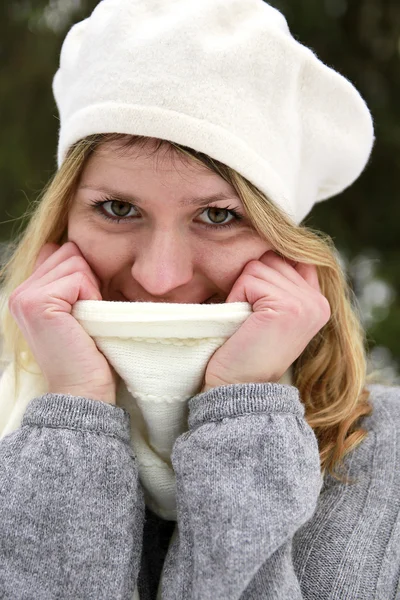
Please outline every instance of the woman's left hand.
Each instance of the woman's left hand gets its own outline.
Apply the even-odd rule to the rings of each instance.
[[[329,320],[331,315],[331,310],[328,300],[321,294],[316,267],[305,263],[296,263],[281,258],[271,249],[258,260],[253,260],[247,263],[241,274],[234,284],[226,302],[247,302],[251,304],[253,312],[233,335],[213,354],[207,366],[202,392],[218,386],[239,383],[249,383],[277,382],[307,346],[310,341]]]

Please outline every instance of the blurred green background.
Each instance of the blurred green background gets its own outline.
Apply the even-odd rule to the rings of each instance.
[[[370,366],[381,368],[388,381],[400,384],[400,86],[400,0],[274,0],[269,2],[285,14],[293,35],[301,42],[312,48],[323,61],[351,80],[366,100],[373,115],[377,139],[369,165],[357,182],[339,196],[315,206],[305,223],[309,226],[326,231],[334,240],[357,297],[368,339]],[[51,89],[52,79],[57,69],[62,41],[72,24],[88,16],[99,1],[91,0],[4,0],[0,7],[0,124],[1,130],[0,153],[0,244],[3,251],[25,224],[23,214],[55,171],[58,128],[58,116]]]

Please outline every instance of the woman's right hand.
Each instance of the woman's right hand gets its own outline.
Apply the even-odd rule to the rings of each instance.
[[[12,293],[9,299],[8,306],[46,379],[49,393],[68,394],[101,400],[115,405],[116,395],[117,375],[102,353],[98,349],[94,341],[71,314],[73,305],[79,300],[102,300],[98,278],[93,272],[75,243],[68,242],[61,246],[54,243],[46,243],[39,253],[33,274]]]

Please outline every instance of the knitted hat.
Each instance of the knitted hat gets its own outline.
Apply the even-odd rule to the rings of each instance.
[[[71,27],[61,50],[60,67],[54,78],[53,89],[60,115],[60,131],[58,161],[60,167],[71,145],[89,135],[99,133],[133,134],[169,140],[207,154],[239,172],[299,224],[315,204],[341,192],[357,179],[368,161],[374,139],[372,118],[364,100],[349,81],[319,60],[312,51],[294,39],[282,14],[261,0],[102,0],[89,18]]]

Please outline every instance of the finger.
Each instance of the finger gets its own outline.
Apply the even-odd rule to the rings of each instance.
[[[55,298],[68,303],[71,307],[79,300],[101,300],[101,296],[99,291],[93,283],[91,278],[89,278],[87,273],[75,272],[58,280],[54,286],[54,283],[46,285],[42,290],[48,298]]]
[[[72,256],[83,256],[77,245],[71,242],[59,246],[54,252],[53,248],[58,245],[50,243],[44,245],[39,253],[37,261],[40,263],[34,272],[30,277],[30,280],[38,279],[50,271],[59,264]]]
[[[309,278],[309,273],[317,268],[313,265],[302,263],[297,263],[287,258],[278,256],[274,251],[269,251],[259,259],[261,263],[272,268],[299,287],[306,289],[310,286],[309,280],[314,282],[313,278]]]
[[[101,295],[97,288],[88,277],[86,273],[76,272],[68,276],[62,278],[38,290],[27,290],[17,303],[14,302],[11,312],[29,345],[34,346],[38,338],[46,337],[46,328],[43,329],[43,313],[49,311],[54,313],[61,312],[71,314],[73,306],[78,300],[101,300]],[[47,332],[51,335],[51,331]]]
[[[284,274],[277,270],[271,266],[267,265],[260,261],[250,261],[245,268],[235,284],[239,283],[240,286],[240,280],[249,276],[256,279],[259,279],[270,286],[274,286],[282,290],[287,295],[292,295],[298,297],[303,297],[305,292],[309,294],[311,291],[309,286],[304,280],[300,286],[297,281],[294,282]],[[301,278],[297,273],[296,277]]]
[[[252,305],[253,313],[265,313],[268,319],[285,315],[290,318],[294,317],[298,320],[300,317],[304,322],[304,315],[308,315],[305,321],[306,325],[312,327],[318,326],[315,333],[330,319],[330,308],[326,309],[326,305],[321,310],[321,304],[317,302],[314,293],[310,294],[306,294],[294,286],[300,293],[299,295],[289,294],[280,288],[264,281],[251,276],[244,276],[241,281],[238,279],[228,297],[226,302],[246,302]],[[321,319],[323,320],[322,326]]]
[[[53,254],[60,248],[60,246],[54,243],[46,243],[41,249],[35,262],[34,268],[34,272]]]
[[[36,318],[49,308],[63,312],[71,313],[72,307],[78,300],[99,300],[99,292],[88,277],[86,273],[75,272],[43,287],[39,289],[26,291],[17,305],[14,312],[18,319],[25,324],[29,322],[29,326],[25,326],[27,331],[36,326],[41,327],[41,319]]]
[[[244,274],[238,278],[225,302],[246,302],[252,305],[261,300],[265,301],[266,305],[272,309],[287,303],[290,298],[304,299],[304,293],[300,292],[298,288],[292,284],[292,288],[297,289],[297,294],[293,294],[272,282],[270,280],[266,281],[265,277],[258,277],[252,274]]]
[[[318,272],[318,268],[314,265],[307,265],[304,263],[298,263],[295,269],[307,283],[310,286],[317,291],[321,293],[321,290],[319,282]],[[313,268],[306,268],[308,267],[315,267]]]
[[[43,287],[56,282],[59,280],[75,273],[85,273],[89,279],[99,292],[100,292],[97,280],[89,265],[87,263],[83,257],[74,255],[56,266],[50,271],[38,279],[32,281],[29,287],[32,289],[44,288]]]
[[[53,248],[58,245],[49,243],[42,247],[37,260],[41,263],[32,274],[32,275],[23,282],[19,287],[20,292],[31,286],[33,282],[37,281],[55,268],[64,261],[74,256],[78,256],[84,258],[81,252],[76,244],[72,242],[68,242],[54,251]],[[95,274],[93,274],[99,287],[100,287],[100,282]],[[47,260],[45,257],[47,253],[48,255]]]

